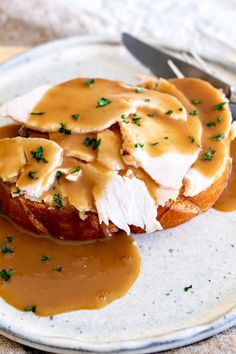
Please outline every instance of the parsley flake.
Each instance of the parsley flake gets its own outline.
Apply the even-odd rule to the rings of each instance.
[[[197,99],[192,99],[192,101],[191,101],[193,105],[197,105],[203,102]]]
[[[88,87],[92,87],[95,82],[95,80],[93,79],[89,79],[85,81],[85,83]]]
[[[136,88],[135,91],[135,93],[143,93],[144,91],[144,89],[142,88]]]
[[[6,241],[9,242],[9,243],[13,241],[13,237],[11,235],[7,235],[9,236],[6,236]]]
[[[95,150],[99,147],[101,143],[101,139],[98,139],[86,137],[83,143],[83,145],[87,147],[91,147],[94,151]]]
[[[31,112],[30,115],[43,115],[47,112]]]
[[[164,114],[171,116],[171,115],[173,112],[173,110],[169,110]]]
[[[145,147],[143,146],[145,145],[141,143],[137,143],[133,146],[136,148],[140,147],[141,148]]]
[[[62,175],[63,175],[62,171],[58,170],[56,173],[56,179],[59,184],[59,181]]]
[[[188,136],[188,138],[192,144],[193,143],[195,142],[195,138],[192,136]]]
[[[217,122],[220,123],[223,119],[223,117],[222,116],[218,116],[217,118]]]
[[[177,110],[181,112],[183,111],[183,108],[181,107]]]
[[[62,267],[58,265],[54,267],[54,270],[58,272],[61,272],[62,268]]]
[[[63,207],[63,204],[62,199],[60,194],[54,194],[53,196],[53,200],[55,204],[55,206],[58,210],[59,209]]]
[[[196,116],[198,114],[196,110],[192,110],[194,111],[189,112],[189,115]]]
[[[30,306],[26,306],[23,310],[26,312],[31,312],[35,313],[36,312],[36,308],[38,308],[34,305],[28,305]]]
[[[67,135],[71,135],[72,134],[71,130],[70,130],[66,128],[66,124],[64,123],[60,123],[61,125],[60,129],[59,127],[59,132],[62,133],[66,134]]]
[[[156,142],[148,144],[152,147],[157,145],[158,143],[159,145],[159,142]]]
[[[219,140],[224,139],[225,135],[224,133],[220,133],[220,134],[215,135],[210,138],[216,141],[221,141]]]
[[[72,114],[71,117],[72,118],[75,120],[79,120],[80,118],[80,114]]]
[[[208,152],[204,153],[201,157],[201,160],[205,161],[209,161],[213,159],[213,157],[216,152],[216,151],[210,148]]]
[[[185,287],[184,288],[185,293],[186,292],[191,289],[192,289],[192,284],[189,285]]]
[[[212,121],[207,122],[205,123],[207,127],[216,126],[216,123]]]
[[[43,147],[41,146],[36,150],[38,151],[31,151],[31,154],[33,158],[37,160],[37,162],[41,162],[42,161],[44,163],[48,163],[48,162],[43,156]]]
[[[156,115],[154,114],[147,114],[148,117],[154,117]]]
[[[214,106],[215,110],[220,111],[224,110],[224,107],[223,106],[228,102],[223,102],[221,103],[220,103]]]
[[[141,126],[141,119],[139,116],[138,118],[136,114],[133,114],[132,117],[132,123],[138,125],[136,126]]]
[[[81,169],[79,166],[75,168],[71,173],[72,174],[79,172]]]
[[[127,124],[130,122],[126,120],[127,118],[127,114],[122,114],[121,117],[122,121]]]
[[[41,258],[42,261],[44,262],[49,261],[49,256],[45,255],[44,254]]]
[[[148,99],[143,100],[146,102],[150,102],[152,100]]]
[[[14,252],[13,249],[6,247],[8,246],[4,243],[3,242],[1,249],[2,249],[2,253],[13,253]]]
[[[0,276],[6,283],[13,275],[13,270],[11,269],[2,269],[0,272]]]
[[[97,104],[96,108],[98,108],[106,106],[110,104],[111,102],[112,104],[112,101],[106,98],[102,97],[101,99],[97,101]]]

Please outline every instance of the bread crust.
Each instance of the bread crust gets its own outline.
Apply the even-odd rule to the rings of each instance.
[[[86,217],[83,221],[79,216],[78,211],[72,206],[65,207],[59,210],[52,207],[44,203],[34,202],[30,200],[26,199],[22,196],[12,198],[9,184],[0,181],[0,203],[5,213],[15,222],[28,230],[38,234],[49,234],[54,237],[69,240],[82,240],[80,241],[102,238],[106,237],[111,234],[119,231],[117,227],[111,223],[108,227],[103,224],[100,224],[96,213],[88,212]],[[194,197],[185,197],[181,192],[178,198],[174,201],[170,201],[163,207],[158,207],[158,220],[164,229],[170,228],[186,222],[198,215],[204,212],[214,205],[226,186],[230,172],[230,162],[228,162],[224,172],[209,188]],[[146,231],[133,225],[129,225],[133,233],[141,233]]]

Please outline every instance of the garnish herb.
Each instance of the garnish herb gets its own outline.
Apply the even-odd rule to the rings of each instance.
[[[136,88],[135,91],[135,93],[143,93],[144,91],[144,89],[142,88]]]
[[[54,194],[53,196],[53,200],[55,204],[55,206],[58,210],[59,209],[63,207],[63,203],[61,197],[61,195],[59,194]]]
[[[43,115],[47,112],[31,112],[30,115]]]
[[[184,291],[186,292],[191,289],[192,289],[192,285],[191,284],[188,286],[184,287]]]
[[[217,122],[221,123],[220,122],[224,119],[223,118],[222,116],[218,116],[217,118]]]
[[[6,282],[13,276],[13,272],[12,269],[2,269],[0,272],[0,277]]]
[[[156,143],[150,143],[149,145],[152,147],[157,145],[158,144],[160,143],[158,142],[154,142]]]
[[[223,106],[228,102],[223,102],[214,106],[215,110],[220,111],[221,111],[225,108]]]
[[[150,102],[152,100],[148,99],[143,100],[146,102]]]
[[[108,104],[112,103],[112,101],[106,98],[102,97],[101,99],[97,101],[97,105],[96,108],[107,106]]]
[[[148,117],[154,117],[156,115],[154,114],[147,114]]]
[[[207,127],[216,126],[216,123],[212,121],[207,122],[205,123]]]
[[[220,133],[220,134],[215,135],[210,138],[214,140],[216,141],[219,141],[225,137],[225,134],[224,133]]]
[[[195,142],[195,138],[192,136],[188,136],[188,138],[192,144],[193,143]]]
[[[183,111],[183,108],[181,107],[177,110],[181,112]]]
[[[79,172],[81,169],[79,166],[75,168],[71,173],[72,174]]]
[[[95,82],[95,80],[93,79],[89,79],[85,81],[85,83],[88,87],[92,87]]]
[[[54,270],[58,272],[61,272],[62,268],[62,267],[58,265],[54,267]]]
[[[30,306],[26,306],[24,309],[25,312],[31,312],[35,313],[36,312],[36,308],[38,308],[34,305],[28,305]]]
[[[197,105],[201,103],[201,101],[197,99],[194,99],[191,101],[193,105]]]
[[[75,120],[79,120],[80,118],[80,114],[72,114],[71,117],[72,118]]]
[[[99,146],[101,143],[101,139],[98,139],[86,137],[83,143],[83,145],[87,147],[90,147],[94,150],[96,150]]]
[[[122,121],[127,124],[130,122],[125,120],[128,118],[127,117],[127,115],[126,114],[122,114],[121,117]]]
[[[45,255],[44,254],[41,258],[42,261],[44,262],[49,261],[49,256]]]
[[[140,126],[141,126],[141,119],[139,116],[138,118],[136,114],[133,114],[132,117],[132,123],[137,125]]]
[[[201,157],[201,160],[208,161],[206,160],[211,160],[213,159],[213,155],[217,152],[216,151],[210,148],[208,152],[204,153]]]
[[[31,151],[31,154],[33,158],[37,160],[37,162],[41,162],[42,161],[44,163],[48,163],[48,162],[43,156],[43,147],[41,146],[36,150],[38,151]]]
[[[133,146],[136,148],[140,147],[141,148],[145,147],[143,146],[145,145],[141,143],[137,143]]]
[[[164,137],[165,140],[170,138],[167,136]]]
[[[13,237],[11,235],[7,235],[9,236],[6,236],[6,241],[9,242],[9,243],[13,241]]]
[[[39,178],[34,176],[37,172],[38,171],[30,171],[28,173],[28,177],[31,179],[36,180]]]
[[[170,116],[173,112],[173,110],[168,110],[165,114]]]
[[[198,114],[196,110],[192,110],[194,111],[189,112],[189,115],[196,116]]]
[[[60,129],[59,127],[59,132],[62,133],[69,135],[71,134],[71,130],[70,130],[66,128],[66,124],[64,123],[60,123],[61,125]]]
[[[60,177],[62,176],[62,173],[63,175],[62,171],[58,170],[56,173],[56,179],[59,184]]]
[[[6,247],[8,246],[4,243],[3,242],[1,249],[2,249],[2,253],[13,253],[14,252],[13,249]]]
[[[17,190],[11,193],[15,195],[20,194],[21,191],[18,187]]]

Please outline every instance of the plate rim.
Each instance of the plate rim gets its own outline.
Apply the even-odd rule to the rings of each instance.
[[[141,353],[159,352],[165,350],[177,348],[198,342],[199,341],[208,338],[236,325],[236,306],[229,311],[221,315],[213,321],[201,326],[195,326],[184,328],[180,330],[172,332],[164,336],[154,336],[149,338],[128,340],[124,341],[107,343],[108,342],[80,342],[75,339],[69,338],[64,338],[60,337],[61,344],[58,337],[52,336],[41,339],[39,336],[34,339],[30,339],[16,331],[11,330],[5,326],[1,322],[0,334],[22,344],[43,350],[51,350],[51,352],[60,353],[76,352],[91,353]],[[83,45],[104,44],[117,46],[119,43],[119,39],[114,37],[88,36],[74,36],[63,39],[60,39],[42,44],[27,50],[10,59],[7,60],[0,64],[0,74],[3,75],[15,68],[33,61],[39,59],[39,54],[44,57],[52,54],[55,50],[59,51],[68,49]],[[172,339],[167,338],[172,335]]]

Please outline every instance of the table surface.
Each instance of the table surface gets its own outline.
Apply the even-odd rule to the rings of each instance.
[[[169,351],[165,351],[164,353],[169,354],[199,354],[197,353],[206,354],[212,353],[217,354],[226,353],[230,354],[232,353],[236,353],[236,326],[231,329],[227,330],[220,334],[211,338],[192,345],[182,348]],[[0,335],[0,353],[15,353],[19,354],[23,353],[42,354],[47,353],[27,347],[24,347]],[[21,46],[0,46],[0,62],[12,57],[27,49],[27,47]]]

